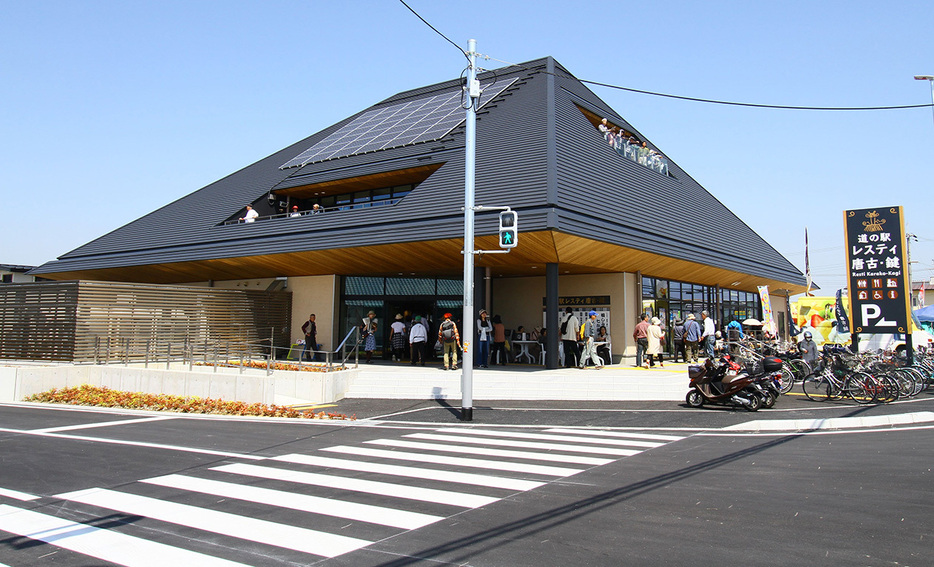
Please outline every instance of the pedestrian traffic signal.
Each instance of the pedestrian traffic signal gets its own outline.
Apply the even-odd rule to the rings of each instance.
[[[499,247],[504,248],[511,248],[517,246],[517,213],[513,211],[502,211],[499,216]]]

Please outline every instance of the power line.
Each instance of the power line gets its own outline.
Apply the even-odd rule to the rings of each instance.
[[[566,75],[562,78],[571,78],[583,83],[648,95],[697,102],[726,105],[759,108],[820,111],[861,111],[896,110],[933,107],[934,103],[910,105],[877,106],[857,107],[829,107],[776,105],[716,100],[663,93],[621,86],[597,81],[593,81]],[[530,68],[497,59],[484,55],[478,55],[486,59],[500,62],[510,66],[519,67],[525,70]],[[545,73],[557,76],[563,76],[558,74],[545,71]]]
[[[450,39],[437,29],[420,15],[413,9],[403,0],[399,0],[403,5],[424,23],[439,35],[447,41],[453,45],[470,61],[470,58],[467,52]]]
[[[669,94],[637,89],[582,79],[578,79],[580,82],[610,88],[655,96],[698,102],[726,105],[759,108],[819,111],[863,111],[896,110],[933,107],[934,103],[910,105],[877,106],[857,107],[830,107],[775,105],[717,100]]]

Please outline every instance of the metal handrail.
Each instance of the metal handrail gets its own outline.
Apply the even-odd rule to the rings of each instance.
[[[218,367],[238,367],[241,374],[249,361],[263,362],[267,375],[273,374],[275,361],[286,359],[291,347],[279,347],[272,344],[272,337],[252,342],[229,340],[215,340],[193,341],[187,338],[182,342],[177,340],[156,340],[151,338],[111,337],[94,335],[93,358],[84,363],[101,364],[122,364],[126,366],[142,363],[145,369],[151,364],[165,363],[167,370],[173,362],[187,363],[190,371],[198,363],[212,366],[216,374]],[[332,351],[311,349],[312,354],[325,354],[324,371],[329,372],[348,368],[348,359],[353,355],[355,368],[359,360],[359,329],[353,328],[344,338],[338,347]],[[354,334],[357,338],[348,349],[348,341]],[[307,363],[299,357],[297,363],[300,368]],[[340,356],[340,363],[333,362]]]

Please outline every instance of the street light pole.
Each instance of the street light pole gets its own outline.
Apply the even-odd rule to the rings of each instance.
[[[930,82],[932,93],[932,112],[934,112],[934,75],[918,75],[914,76],[914,80],[926,80]]]

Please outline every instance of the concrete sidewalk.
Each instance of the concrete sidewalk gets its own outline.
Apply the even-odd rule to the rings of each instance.
[[[664,368],[646,369],[615,364],[598,370],[592,367],[582,370],[577,368],[548,370],[541,366],[516,364],[473,370],[473,398],[485,400],[561,400],[666,401],[683,400],[688,390],[687,363],[667,363]],[[379,361],[372,364],[360,364],[358,374],[351,382],[345,398],[394,399],[420,400],[429,399],[461,399],[462,369],[446,372],[439,366],[412,366],[406,362],[391,362]]]

